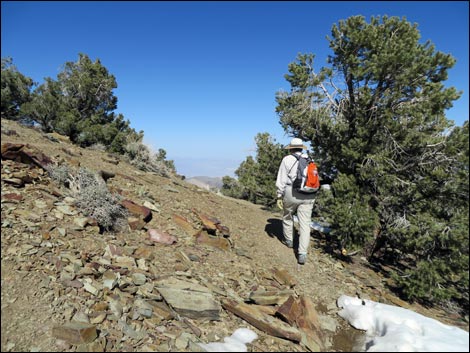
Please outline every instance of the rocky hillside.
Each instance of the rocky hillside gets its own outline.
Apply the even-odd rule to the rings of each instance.
[[[310,253],[306,265],[299,267],[294,252],[282,244],[280,214],[268,212],[253,204],[221,196],[175,178],[166,178],[137,170],[122,159],[100,151],[79,148],[57,134],[46,134],[2,119],[1,274],[1,351],[199,351],[199,344],[218,341],[241,327],[251,328],[259,337],[247,347],[249,351],[352,351],[363,333],[351,328],[337,314],[336,299],[344,294],[406,307],[449,324],[460,326],[468,330],[468,324],[449,311],[425,308],[403,302],[388,290],[389,279],[369,268],[359,256],[340,257],[320,233],[312,233]],[[129,213],[126,227],[119,231],[103,232],[95,221],[81,213],[70,190],[53,182],[43,167],[50,162],[85,167],[103,177],[109,190],[120,194]]]

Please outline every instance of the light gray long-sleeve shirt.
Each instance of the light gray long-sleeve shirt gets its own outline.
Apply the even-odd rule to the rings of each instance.
[[[276,183],[277,193],[277,197],[284,197],[285,189],[287,185],[292,185],[292,184],[296,177],[297,171],[297,165],[298,161],[291,153],[283,158],[278,171]],[[295,152],[296,155],[300,156],[302,152]]]

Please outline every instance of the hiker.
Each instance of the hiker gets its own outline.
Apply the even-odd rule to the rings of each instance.
[[[277,205],[283,212],[282,222],[284,239],[283,243],[289,248],[293,248],[293,240],[294,226],[293,217],[296,213],[299,223],[298,264],[305,264],[310,240],[310,225],[312,212],[315,200],[314,194],[306,194],[300,193],[293,189],[292,185],[297,175],[298,160],[302,153],[303,149],[307,149],[300,138],[293,138],[290,143],[285,149],[290,150],[290,154],[284,157],[281,163],[278,171],[276,183],[277,193]]]

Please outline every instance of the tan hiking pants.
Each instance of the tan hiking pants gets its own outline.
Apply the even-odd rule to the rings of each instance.
[[[307,254],[310,240],[310,227],[312,212],[315,200],[314,195],[302,194],[292,190],[292,185],[287,185],[285,191],[283,202],[284,207],[283,220],[283,234],[286,241],[293,241],[294,226],[293,217],[296,213],[299,221],[299,241],[298,254]]]

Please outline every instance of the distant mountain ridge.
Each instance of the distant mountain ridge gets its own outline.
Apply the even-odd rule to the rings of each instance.
[[[215,189],[219,190],[223,187],[222,177],[218,177],[198,176],[197,176],[185,179],[186,181],[190,183],[206,189],[208,190]]]

